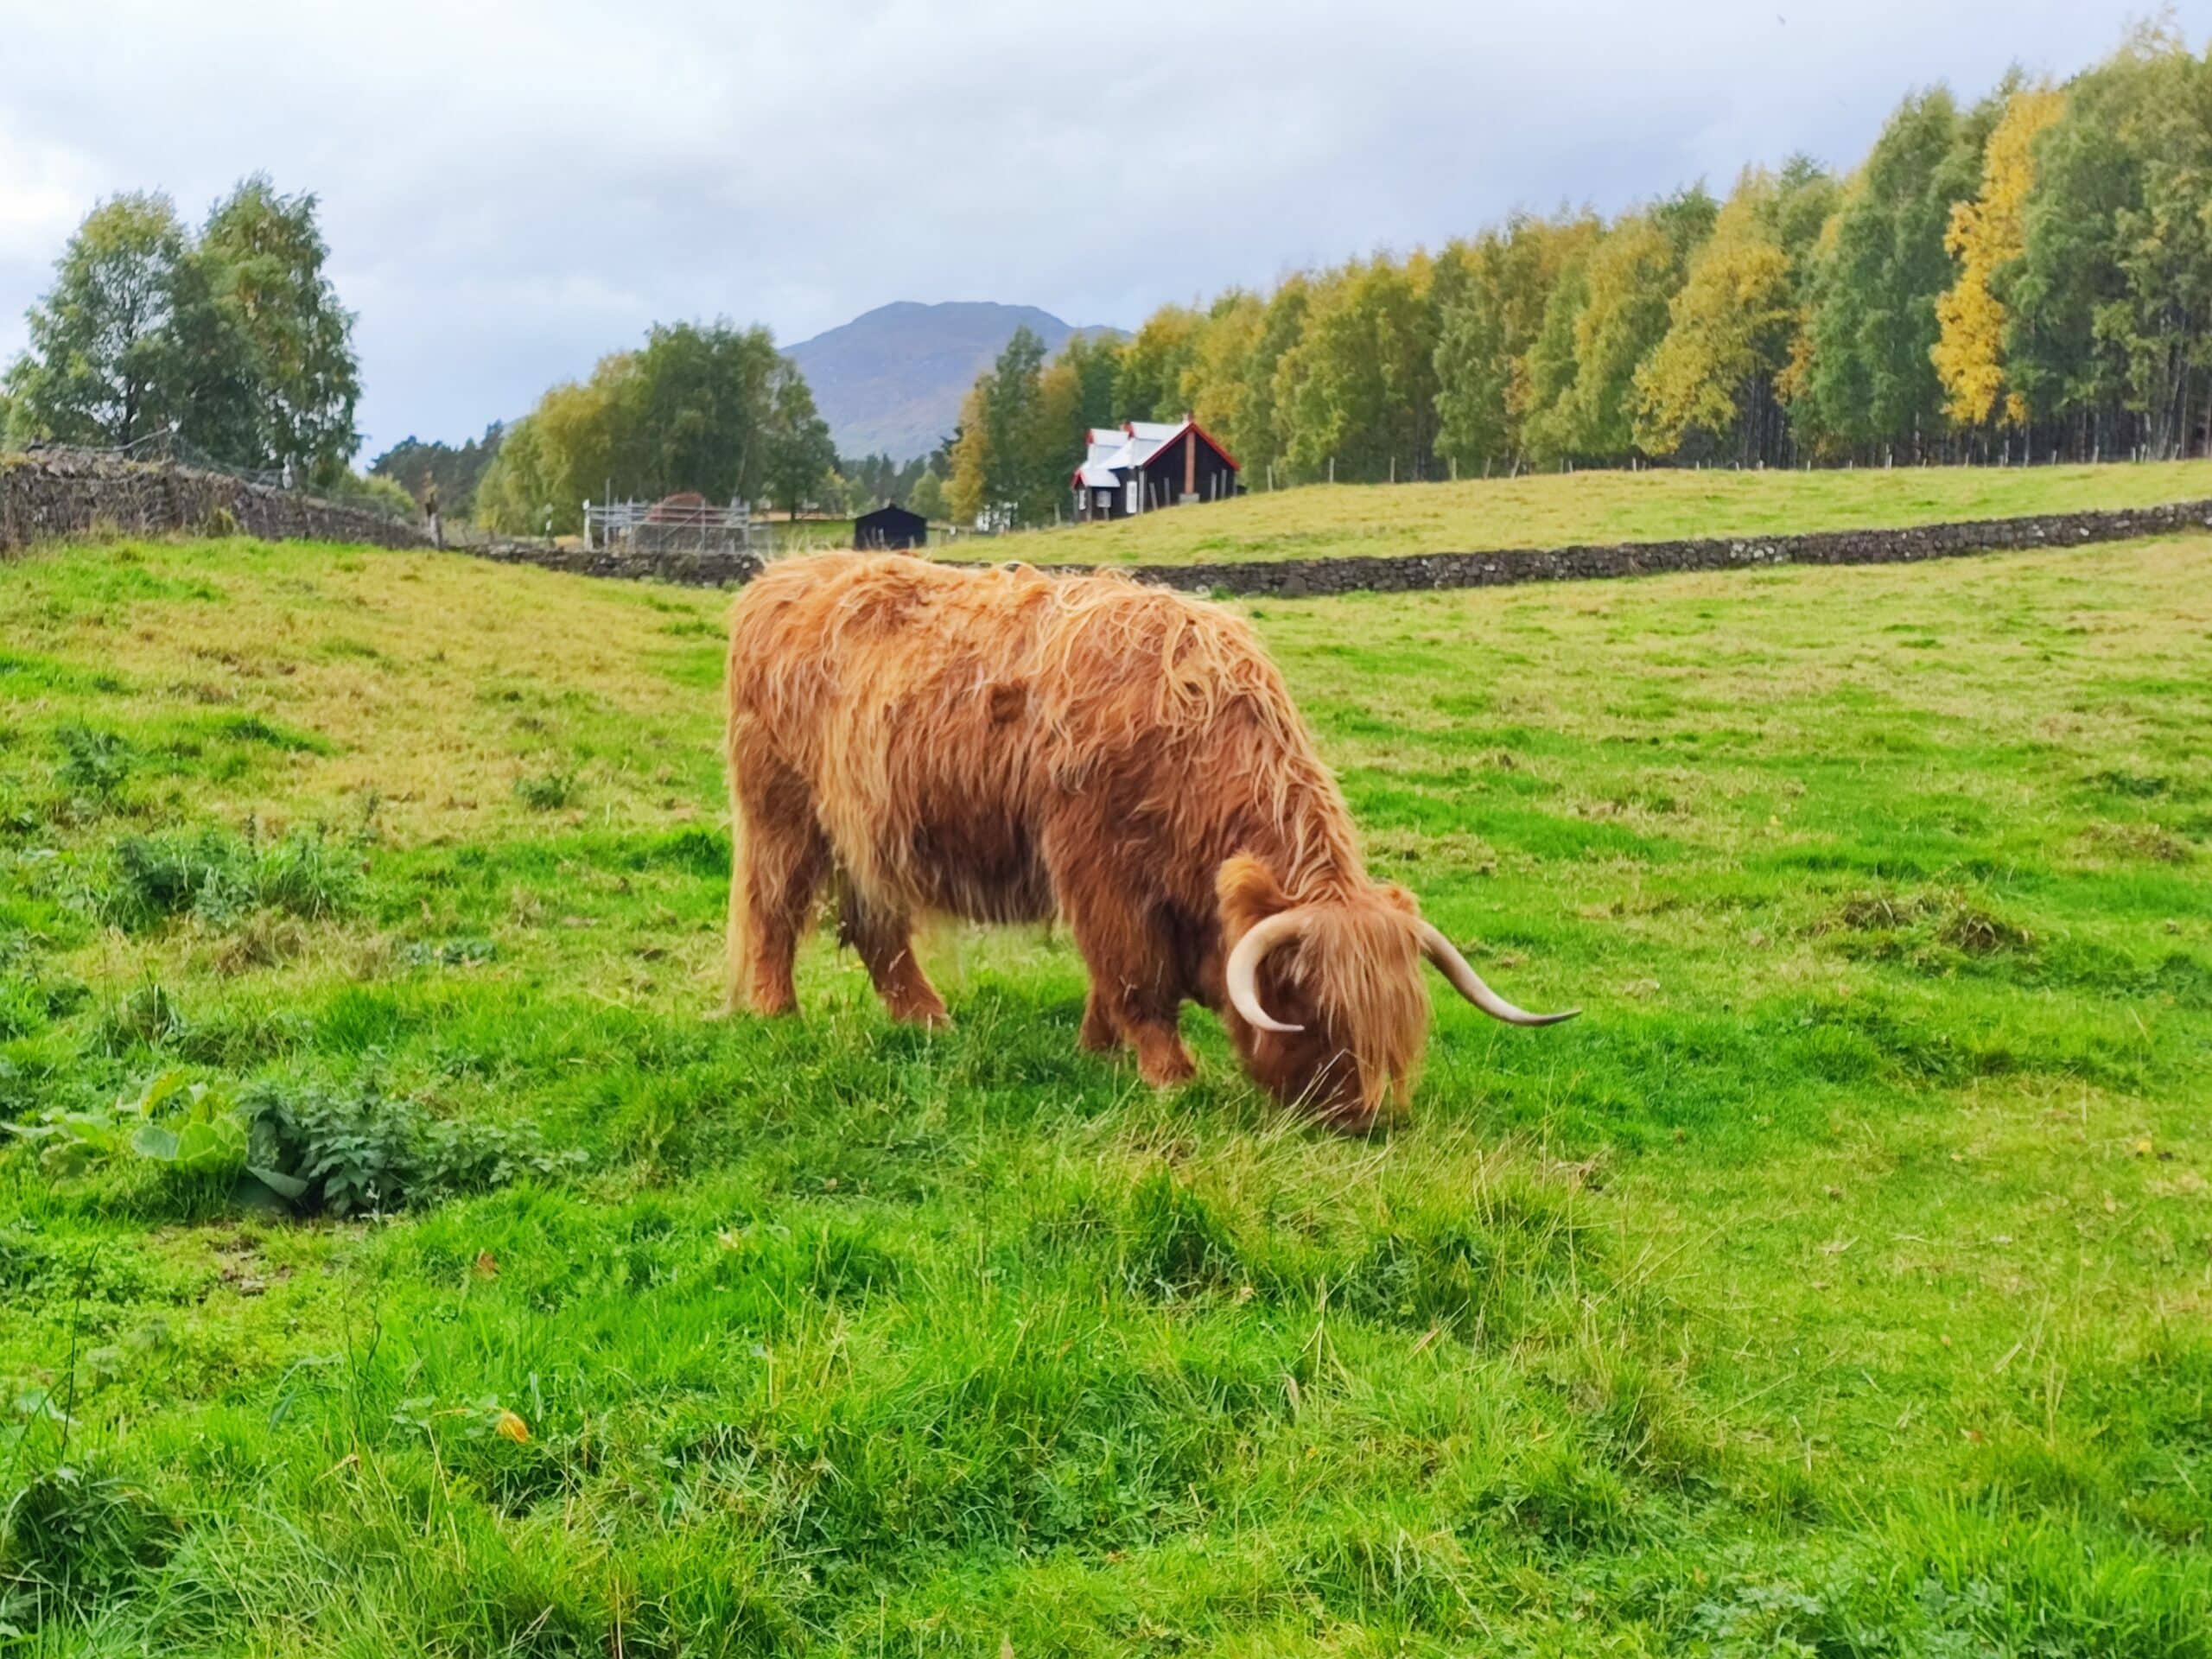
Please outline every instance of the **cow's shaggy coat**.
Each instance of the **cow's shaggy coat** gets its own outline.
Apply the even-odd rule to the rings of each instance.
[[[779,563],[747,588],[734,608],[728,658],[728,757],[735,835],[729,926],[729,1004],[774,1014],[792,1008],[795,944],[826,881],[840,886],[840,925],[894,1017],[934,1024],[945,1007],[912,954],[911,925],[925,911],[992,922],[1065,918],[1091,973],[1081,1040],[1096,1050],[1130,1044],[1148,1081],[1173,1082],[1193,1070],[1176,1029],[1179,1004],[1193,999],[1220,1013],[1249,1068],[1274,1091],[1358,1126],[1411,1084],[1429,1020],[1417,907],[1406,892],[1368,879],[1345,804],[1272,665],[1245,623],[1215,607],[1109,575],[1056,578],[1024,567],[957,571],[906,556],[834,555]],[[1256,969],[1256,1025],[1239,1007],[1227,973],[1235,944],[1259,922],[1294,911],[1295,936],[1271,947]]]

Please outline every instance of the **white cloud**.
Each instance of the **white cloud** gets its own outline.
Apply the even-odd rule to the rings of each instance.
[[[1855,160],[1904,92],[1940,77],[1977,93],[2014,58],[2064,73],[2110,49],[2135,6],[2070,0],[1864,0],[1848,10],[1779,0],[1573,0],[1553,6],[1415,0],[1373,14],[1309,0],[1199,0],[1121,13],[995,0],[775,4],[309,5],[115,3],[74,8],[0,0],[0,35],[19,72],[0,85],[0,352],[72,222],[104,191],[165,187],[190,214],[251,169],[321,194],[337,282],[359,315],[370,442],[474,431],[664,318],[723,314],[797,339],[890,299],[992,298],[1041,304],[1075,321],[1134,321],[1155,302],[1271,280],[1287,266],[1465,232],[1515,207],[1588,200],[1610,210],[1702,175],[1723,187],[1739,165],[1805,149],[1835,162]],[[2212,0],[2186,0],[2179,19],[2197,37],[2212,29]]]

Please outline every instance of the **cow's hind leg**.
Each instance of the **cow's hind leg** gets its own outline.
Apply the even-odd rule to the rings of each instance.
[[[859,953],[887,1011],[897,1020],[938,1027],[950,1023],[944,1003],[921,968],[913,950],[910,916],[864,898],[848,882],[842,884],[838,904],[840,939]]]
[[[731,771],[733,818],[733,874],[728,911],[727,1009],[734,1012],[745,1006],[766,1015],[789,1013],[796,1007],[793,969],[797,946],[829,868],[830,851],[802,779],[772,760],[738,747],[734,753]]]

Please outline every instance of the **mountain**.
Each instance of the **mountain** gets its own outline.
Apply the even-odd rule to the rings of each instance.
[[[1020,327],[1027,326],[1042,339],[1049,355],[1076,333],[1122,337],[1120,330],[1102,327],[1077,329],[1039,308],[987,302],[921,303],[902,301],[878,308],[785,351],[804,374],[840,454],[849,457],[883,452],[899,461],[927,453],[953,431],[965,393]]]

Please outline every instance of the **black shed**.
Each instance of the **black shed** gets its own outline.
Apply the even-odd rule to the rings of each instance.
[[[855,518],[854,548],[863,551],[923,548],[927,544],[928,522],[921,516],[895,505],[887,505]]]

